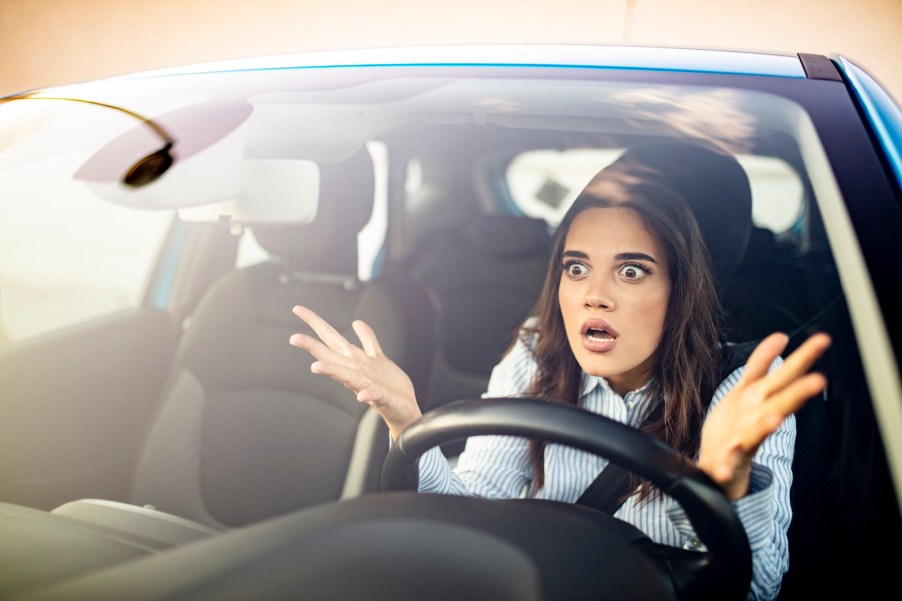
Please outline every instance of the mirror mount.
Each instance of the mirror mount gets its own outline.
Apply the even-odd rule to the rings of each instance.
[[[140,159],[128,169],[123,177],[123,182],[126,186],[137,188],[152,183],[165,173],[172,165],[174,161],[171,150],[176,141],[162,126],[150,119],[123,107],[101,102],[72,97],[54,96],[39,96],[37,91],[0,98],[0,104],[20,100],[50,100],[74,102],[92,105],[117,111],[137,119],[150,128],[164,143],[163,147]]]

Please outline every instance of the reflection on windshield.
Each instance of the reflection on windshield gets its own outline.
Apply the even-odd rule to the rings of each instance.
[[[742,93],[738,90],[722,89],[693,89],[656,87],[630,90],[612,94],[612,101],[630,108],[625,119],[638,129],[652,128],[658,134],[706,140],[724,151],[734,154],[750,151],[755,130],[754,118],[741,108]]]
[[[310,70],[269,72],[258,75],[220,73],[210,77],[109,81],[47,91],[48,95],[87,98],[151,118],[175,140],[171,151],[176,164],[153,184],[134,190],[119,183],[130,165],[160,148],[161,139],[149,128],[120,112],[72,102],[8,102],[0,104],[0,211],[5,221],[5,240],[0,239],[0,259],[6,276],[43,270],[8,251],[16,237],[13,228],[31,229],[23,223],[38,214],[59,216],[65,224],[92,221],[103,205],[159,210],[168,216],[173,208],[231,201],[246,192],[242,175],[246,161],[329,161],[376,141],[403,142],[413,158],[420,152],[439,152],[450,161],[469,156],[474,148],[495,147],[488,154],[509,161],[528,149],[545,149],[569,157],[565,164],[536,166],[524,173],[513,200],[536,193],[548,222],[569,203],[568,199],[598,167],[595,154],[584,157],[579,170],[570,169],[579,149],[615,153],[639,139],[671,137],[704,141],[742,156],[771,131],[784,131],[794,140],[800,107],[783,98],[751,90],[569,79],[557,70],[531,71],[528,79],[515,69],[498,78],[481,69],[474,77],[453,79],[443,70],[391,70],[365,69],[334,71]],[[786,197],[800,199],[798,192],[787,193],[787,183],[797,183],[791,171],[785,176],[753,179],[774,183],[775,192],[756,190],[756,217],[767,206],[787,208]],[[795,210],[765,219],[775,231],[791,226],[799,212]],[[60,253],[33,253],[31,258],[51,263]],[[155,240],[166,216],[146,229]],[[72,236],[84,235],[83,226],[71,227]],[[778,203],[761,202],[766,197],[780,198]],[[101,230],[115,226],[104,219]],[[8,308],[14,293],[6,291]]]

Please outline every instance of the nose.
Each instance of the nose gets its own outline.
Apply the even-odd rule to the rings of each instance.
[[[584,307],[588,309],[600,309],[610,311],[614,309],[616,305],[613,296],[612,283],[604,281],[602,277],[592,277],[586,290],[584,301]]]

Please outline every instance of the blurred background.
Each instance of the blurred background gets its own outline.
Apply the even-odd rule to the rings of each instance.
[[[853,59],[877,77],[897,99],[902,98],[902,70],[897,66],[902,46],[902,0],[555,0],[342,0],[331,2],[301,0],[0,0],[0,95],[136,71],[205,61],[315,50],[406,45],[485,43],[538,44],[559,43],[703,47],[784,52],[838,53]]]

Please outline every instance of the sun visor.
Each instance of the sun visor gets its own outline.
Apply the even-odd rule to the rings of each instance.
[[[228,200],[216,203],[179,209],[179,215],[182,220],[194,222],[214,222],[225,221],[248,225],[274,223],[308,224],[315,218],[320,188],[320,173],[316,162],[303,160],[268,160],[246,159],[241,162],[237,171],[238,193]]]

